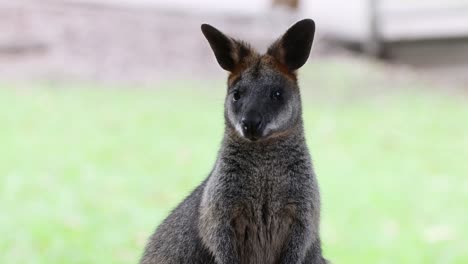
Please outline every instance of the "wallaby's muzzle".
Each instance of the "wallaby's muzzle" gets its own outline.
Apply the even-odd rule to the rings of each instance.
[[[241,120],[241,124],[242,132],[243,136],[252,141],[254,141],[259,140],[263,133],[263,123],[261,115],[257,113],[247,113]]]

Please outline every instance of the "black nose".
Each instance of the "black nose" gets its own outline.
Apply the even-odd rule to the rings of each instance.
[[[250,139],[254,140],[259,138],[262,125],[262,119],[260,115],[254,114],[256,115],[248,115],[242,118],[241,120],[241,124],[244,135],[245,136]]]

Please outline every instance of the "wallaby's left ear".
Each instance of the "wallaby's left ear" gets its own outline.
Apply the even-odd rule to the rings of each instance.
[[[315,31],[315,24],[313,20],[309,19],[304,19],[291,26],[282,37],[270,46],[267,53],[268,54],[274,57],[280,62],[287,66],[290,71],[296,70],[303,66],[309,57]]]

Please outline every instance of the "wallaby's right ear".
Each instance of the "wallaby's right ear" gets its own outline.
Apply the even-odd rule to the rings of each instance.
[[[208,41],[211,47],[220,66],[224,69],[231,72],[235,70],[238,65],[247,57],[252,54],[251,49],[246,45],[242,43],[232,39],[221,32],[217,29],[210,25],[206,24],[202,24],[201,29],[204,35]]]

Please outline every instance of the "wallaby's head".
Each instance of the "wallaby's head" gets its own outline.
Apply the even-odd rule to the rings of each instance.
[[[286,134],[292,129],[301,124],[301,103],[299,90],[296,77],[296,70],[303,66],[308,59],[315,32],[315,24],[309,18],[296,23],[282,36],[268,48],[267,53],[262,55],[253,50],[245,43],[227,36],[212,26],[205,24],[201,26],[202,31],[209,43],[220,66],[229,72],[228,83],[228,91],[225,102],[225,117],[227,127],[245,139],[255,141],[271,138]]]

